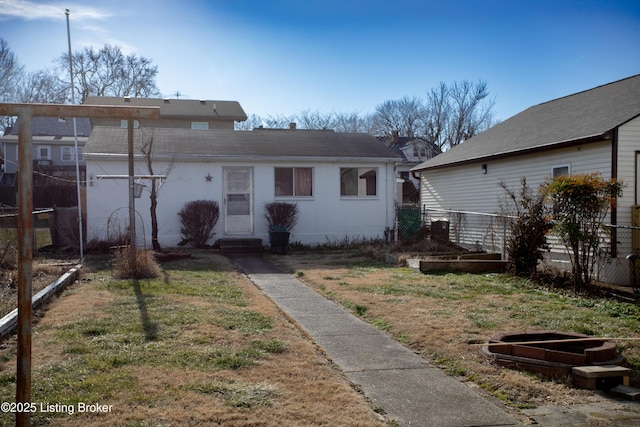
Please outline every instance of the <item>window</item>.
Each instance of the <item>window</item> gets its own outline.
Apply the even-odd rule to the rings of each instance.
[[[419,145],[414,145],[414,150],[413,155],[416,157],[422,158],[426,158],[427,156],[427,151],[426,147],[422,146],[423,145],[417,146]]]
[[[64,161],[73,161],[74,159],[74,154],[73,156],[74,151],[73,147],[62,147],[61,150],[61,160]]]
[[[570,173],[570,167],[569,163],[564,165],[560,165],[554,166],[552,168],[552,177],[556,177],[562,175],[569,175]]]
[[[209,123],[207,122],[191,122],[191,129],[194,130],[208,130],[209,128]]]
[[[377,168],[341,168],[340,171],[341,196],[373,196],[377,195]]]
[[[37,149],[36,158],[39,160],[50,160],[51,158],[51,150],[49,146],[38,146]]]
[[[275,196],[279,196],[284,197],[288,196],[305,197],[313,196],[313,168],[296,168],[290,167],[288,168],[275,168]]]
[[[121,120],[121,128],[123,129],[127,129],[128,127],[128,120],[124,119],[125,120]],[[138,129],[139,127],[139,122],[138,120],[134,120],[134,129]]]

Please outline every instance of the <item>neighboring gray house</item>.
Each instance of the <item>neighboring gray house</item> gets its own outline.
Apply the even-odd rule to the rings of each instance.
[[[607,221],[612,224],[632,226],[632,214],[640,202],[640,74],[628,78],[531,107],[457,146],[413,168],[421,177],[421,204],[424,208],[497,213],[499,201],[506,194],[498,183],[503,180],[510,189],[519,189],[521,177],[526,177],[529,188],[536,189],[549,177],[559,174],[600,173],[603,177],[621,179],[625,185],[623,196],[617,200],[617,208],[612,211]],[[618,233],[612,240],[610,265],[617,270],[606,280],[629,284],[628,264],[624,257],[630,253],[638,253],[640,240],[627,229]]]
[[[32,130],[33,136],[33,148],[34,170],[38,172],[49,173],[56,176],[66,176],[69,172],[75,180],[75,165],[76,155],[78,155],[79,164],[84,168],[84,162],[81,151],[91,132],[91,123],[89,118],[76,118],[76,125],[78,140],[78,152],[76,154],[73,124],[73,118],[34,117]],[[7,184],[13,182],[18,171],[18,123],[14,126],[1,138],[4,154],[4,159],[2,183]]]
[[[421,138],[412,138],[399,136],[397,131],[394,131],[391,136],[381,137],[378,139],[384,144],[402,157],[403,160],[397,165],[397,178],[399,201],[405,204],[414,204],[419,202],[419,180],[409,171],[414,167],[432,158],[441,152],[439,148],[433,144]]]
[[[81,184],[85,184],[85,164],[82,155],[82,148],[86,142],[91,131],[91,121],[87,118],[76,118],[77,140],[77,151],[75,142],[72,118],[34,117],[32,131],[33,178],[34,188],[33,195],[35,207],[41,208],[54,206],[72,206],[77,205],[77,194],[76,183],[79,177]],[[5,135],[0,139],[4,155],[4,160],[0,174],[0,203],[14,207],[17,203],[16,199],[18,170],[18,122],[14,127],[7,130]],[[78,170],[76,170],[76,156],[78,160]]]

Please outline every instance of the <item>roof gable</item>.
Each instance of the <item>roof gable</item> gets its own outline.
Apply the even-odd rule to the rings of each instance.
[[[585,140],[610,138],[609,132],[632,119],[640,115],[640,74],[625,79],[534,106],[498,124],[484,132],[414,168],[415,171],[448,166],[498,156],[506,156],[532,150]]]
[[[400,161],[400,156],[378,142],[376,138],[369,134],[347,133],[338,133],[331,131],[272,130],[268,131],[199,130],[164,128],[134,130],[136,141],[142,137],[141,133],[148,135],[154,134],[154,155],[159,156],[183,158],[248,158],[281,159],[285,158],[308,159],[370,159],[378,161]],[[127,156],[127,130],[108,126],[95,126],[85,149],[85,158],[98,157],[112,157]]]

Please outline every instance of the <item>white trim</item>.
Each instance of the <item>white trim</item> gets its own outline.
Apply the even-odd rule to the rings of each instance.
[[[67,162],[74,161],[76,158],[75,154],[76,154],[74,147],[66,146],[62,146],[61,149],[60,156],[60,160],[63,162]],[[65,158],[65,153],[69,155],[69,158]]]
[[[35,146],[36,150],[36,160],[51,160],[52,151],[50,145],[37,145]],[[45,148],[47,152],[46,156],[42,156],[41,150]]]

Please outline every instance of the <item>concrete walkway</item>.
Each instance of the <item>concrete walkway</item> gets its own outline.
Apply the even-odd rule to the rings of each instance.
[[[512,426],[521,424],[506,412],[476,393],[464,384],[446,375],[440,370],[372,326],[349,313],[339,305],[316,293],[309,287],[261,257],[257,256],[235,257],[235,262],[247,276],[291,318],[306,330],[332,361],[342,368],[352,382],[360,385],[365,395],[377,406],[384,410],[388,419],[397,421],[401,426],[447,427],[478,426]]]

